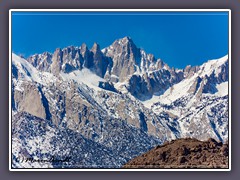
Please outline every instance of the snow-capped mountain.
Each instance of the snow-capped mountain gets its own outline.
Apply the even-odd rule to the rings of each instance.
[[[193,67],[188,66],[184,69],[170,68],[166,63],[141,49],[136,46],[131,38],[127,37],[114,41],[112,45],[101,50],[96,42],[90,50],[84,43],[79,47],[70,46],[62,49],[58,48],[53,54],[46,52],[42,54],[37,54],[26,59],[12,53],[12,119],[13,123],[12,130],[13,135],[12,139],[14,167],[103,167],[120,167],[129,160],[157,145],[169,140],[184,137],[194,137],[205,141],[210,137],[223,141],[228,140],[228,57],[209,61],[200,66]],[[67,155],[74,158],[71,162],[57,164],[49,163],[42,164],[38,162],[33,165],[26,163],[22,163],[18,160],[19,156],[29,157],[37,159],[42,158],[49,158],[53,156],[63,158]],[[64,144],[60,143],[64,138]],[[81,146],[77,145],[81,142]]]
[[[153,97],[152,99],[144,102],[146,106],[150,107],[155,113],[159,114],[166,113],[172,116],[172,119],[175,119],[177,124],[176,130],[181,133],[181,137],[194,137],[200,139],[205,139],[208,137],[212,137],[221,141],[226,141],[228,138],[228,55],[219,59],[209,61],[200,66],[195,68],[197,71],[190,76],[186,74],[186,78],[177,84],[174,85],[166,91],[162,95]]]
[[[182,71],[177,71],[173,68],[171,68],[161,60],[156,58],[151,54],[147,54],[143,49],[137,48],[132,39],[128,37],[123,38],[115,41],[108,47],[101,50],[99,44],[94,43],[93,47],[89,50],[85,43],[78,47],[71,46],[61,49],[57,48],[53,54],[45,53],[39,55],[37,54],[30,57],[26,60],[29,62],[40,71],[49,72],[57,76],[61,73],[70,73],[76,70],[88,69],[98,76],[106,80],[111,88],[111,84],[115,82],[115,88],[121,92],[125,91],[129,92],[138,99],[143,100],[150,98],[154,94],[162,93],[174,84],[181,81],[184,77]]]

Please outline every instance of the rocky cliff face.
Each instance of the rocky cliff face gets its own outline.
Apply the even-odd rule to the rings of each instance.
[[[66,164],[47,164],[52,167],[105,167],[109,166],[114,167],[120,167],[129,160],[157,145],[169,140],[184,137],[190,137],[205,140],[210,137],[225,143],[228,139],[228,60],[227,56],[217,60],[209,61],[200,66],[193,67],[187,66],[184,70],[171,68],[161,60],[155,58],[152,54],[148,54],[134,44],[131,38],[126,37],[116,41],[108,47],[101,50],[96,42],[90,50],[84,43],[79,47],[70,46],[62,49],[58,48],[53,54],[47,53],[32,56],[26,60],[14,54],[12,56],[12,101],[13,121],[17,124],[22,122],[26,131],[35,131],[41,133],[37,135],[28,135],[15,126],[13,128],[19,130],[13,140],[16,145],[14,149],[15,167],[28,167],[32,165],[17,162],[17,156],[32,157],[37,158],[55,156],[59,153],[58,148],[62,150],[62,155],[58,158],[63,158],[69,154],[76,160]],[[42,150],[38,143],[44,144],[50,135],[51,141],[47,142],[50,149],[48,155],[44,155],[48,148]],[[69,145],[58,142],[61,138],[71,141]],[[47,129],[43,133],[38,122],[42,122]],[[74,149],[79,142],[83,142],[81,147]],[[103,153],[98,154],[99,148],[105,149]],[[81,164],[75,164],[79,159],[84,159]],[[103,155],[103,159],[95,160]],[[25,147],[25,142],[31,142]],[[46,164],[36,164],[42,167]],[[37,153],[41,150],[41,156]],[[76,154],[82,152],[81,156]],[[32,125],[27,124],[31,121]]]
[[[40,71],[48,71],[46,72],[50,71],[50,66],[52,63],[52,54],[48,53],[49,52],[45,52],[42,54],[36,54],[28,58],[27,61],[29,62]]]
[[[111,59],[103,55],[102,50],[101,52],[100,46],[96,43],[95,42],[91,50],[91,51],[93,54],[93,63],[94,67],[93,65],[94,73],[95,71],[97,75],[101,77],[104,77],[106,73],[108,67],[110,63]]]
[[[46,109],[46,105],[44,101],[44,98],[42,94],[40,89],[35,86],[27,83],[23,85],[24,87],[24,91],[20,91],[16,90],[13,94],[14,100],[15,109],[17,109],[20,111],[24,111],[29,113],[35,116],[45,119],[47,119]]]
[[[59,74],[62,69],[63,55],[63,54],[62,50],[60,48],[56,49],[56,50],[53,55],[51,67],[50,65],[50,71],[52,74],[58,76],[56,75],[60,75]]]
[[[134,74],[137,70],[135,65],[140,65],[141,56],[140,51],[129,37],[125,37],[125,38],[117,40],[108,48],[107,47],[104,51],[105,55],[112,58],[113,62],[113,66],[110,73],[115,76],[117,77],[120,82],[124,81],[130,75]]]

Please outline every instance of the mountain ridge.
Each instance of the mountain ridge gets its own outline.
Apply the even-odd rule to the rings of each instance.
[[[119,91],[128,91],[134,96],[141,100],[151,99],[154,94],[161,94],[174,84],[178,83],[187,77],[191,76],[198,71],[200,67],[204,66],[204,64],[200,66],[193,66],[188,65],[183,69],[170,68],[167,64],[160,59],[156,59],[153,54],[148,54],[142,49],[138,48],[130,37],[124,37],[113,42],[110,46],[100,49],[100,44],[94,43],[90,51],[84,42],[80,47],[69,46],[63,49],[57,48],[53,54],[45,53],[32,56],[26,59],[29,62],[40,71],[50,72],[58,76],[60,72],[70,73],[76,70],[81,70],[84,68],[90,69],[94,73],[107,81],[107,82],[114,83]],[[226,56],[220,59],[226,60],[227,54]],[[214,61],[214,60],[207,62],[207,65]]]

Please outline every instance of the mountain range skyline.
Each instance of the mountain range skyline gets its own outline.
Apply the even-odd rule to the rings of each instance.
[[[34,56],[41,54],[48,54],[53,55],[55,51],[59,49],[59,50],[63,50],[67,48],[81,48],[82,45],[84,45],[88,48],[90,49],[94,48],[95,45],[99,46],[100,50],[103,51],[111,45],[110,43],[110,45],[103,48],[102,48],[100,43],[96,42],[92,42],[94,43],[90,46],[86,46],[88,45],[84,42],[83,43],[77,46],[71,45],[70,45],[63,47],[58,47],[54,49],[56,50],[49,52],[51,51],[46,51],[39,53],[33,53],[33,54],[28,56],[24,56],[24,55],[20,53],[18,54],[13,51],[13,53],[14,53],[25,59],[28,59]],[[171,68],[182,69],[186,68],[188,66],[198,66],[202,64],[202,63],[194,65],[190,64],[187,64],[183,67],[182,68],[178,68],[173,65],[172,67],[171,65]],[[219,59],[223,58],[223,57],[228,55],[229,54],[224,54],[224,55],[220,57],[216,57],[211,59],[203,59],[203,62],[207,62],[206,61],[215,59]],[[125,39],[129,39],[135,44],[134,40],[129,36],[125,36],[123,37],[118,39],[118,40]],[[161,59],[161,57],[155,57],[156,59],[160,59],[166,63],[168,64],[168,60],[164,59],[166,60]],[[143,48],[138,48],[140,49],[144,51],[146,50]],[[153,56],[155,55],[149,52],[149,54],[153,55]]]
[[[70,45],[77,46],[84,42],[90,47],[94,42],[98,42],[104,49],[116,39],[122,38],[126,36],[130,36],[138,46],[144,49],[147,53],[151,53],[165,61],[171,66],[178,68],[184,68],[187,64],[196,65],[200,65],[207,59],[214,59],[222,57],[228,53],[228,13],[224,12],[132,12],[100,12],[96,13],[88,12],[76,12],[72,13],[68,12],[14,12],[12,15],[12,49],[17,54],[22,54],[27,57],[35,53],[39,54],[46,51],[53,52],[56,47],[64,48]],[[20,35],[18,29],[22,30]],[[48,43],[44,43],[47,38]]]

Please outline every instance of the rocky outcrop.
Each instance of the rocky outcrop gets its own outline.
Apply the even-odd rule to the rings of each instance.
[[[91,68],[93,65],[93,53],[90,51],[89,50],[86,44],[84,42],[81,46],[80,50],[81,54],[83,57],[84,61],[83,66],[86,68]]]
[[[31,56],[26,60],[31,64],[38,69],[38,70],[43,72],[44,71],[48,72],[50,71],[50,67],[52,63],[52,54],[48,52],[45,52],[41,54],[36,54],[32,56]]]
[[[187,79],[188,78],[192,76],[200,69],[199,66],[193,66],[193,67],[190,65],[188,65],[184,68],[183,73],[184,71],[184,75]]]
[[[228,168],[228,159],[229,155],[228,148],[228,144],[223,144],[211,138],[206,141],[201,141],[194,139],[187,138],[183,139],[174,140],[170,142],[165,142],[163,145],[157,146],[148,152],[145,153],[140,156],[134,158],[124,165],[123,168]]]
[[[179,82],[183,79],[182,72],[176,73],[176,72],[163,69],[161,69],[156,71],[148,73],[145,73],[142,75],[135,74],[130,77],[127,81],[129,85],[128,87],[128,91],[137,98],[141,100],[145,100],[151,98],[153,94],[161,95],[164,92],[170,87],[175,84]]]
[[[57,48],[53,55],[52,60],[51,68],[50,72],[55,75],[58,76],[61,70],[62,70],[63,54],[62,50],[59,48]]]
[[[193,83],[190,87],[188,91],[188,93],[195,94],[196,94],[199,89],[201,89],[200,86],[201,86],[202,78],[201,79],[198,75],[198,78],[197,76]]]
[[[101,52],[100,46],[96,43],[95,42],[91,50],[91,51],[93,54],[93,65],[94,71],[98,76],[103,77],[104,77],[107,70],[107,68],[109,64],[109,58],[103,55],[102,50]]]
[[[65,73],[69,73],[75,70],[79,70],[82,69],[83,63],[83,58],[81,54],[80,55],[80,51],[79,49],[72,46],[68,47],[63,49],[63,58],[62,65],[64,74]]]
[[[21,111],[29,113],[40,118],[48,119],[48,115],[46,112],[46,108],[47,108],[44,103],[44,98],[41,93],[39,89],[34,85],[26,83],[24,86],[24,90],[22,91],[14,91],[14,104],[16,109],[21,112]]]

